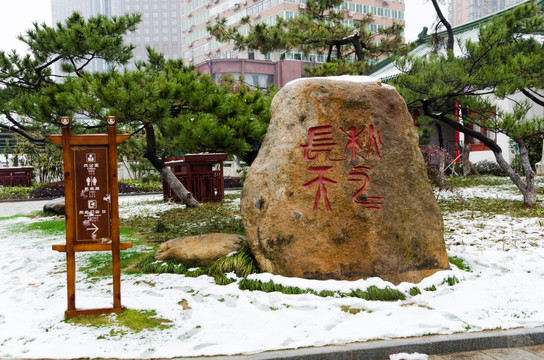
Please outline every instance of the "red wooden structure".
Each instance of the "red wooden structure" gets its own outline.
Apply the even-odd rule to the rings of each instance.
[[[205,154],[187,154],[182,156],[166,159],[166,165],[169,166],[174,174],[194,197],[199,201],[204,201],[214,202],[221,201],[224,197],[223,161],[227,160],[227,154],[221,153],[207,153]],[[172,192],[167,183],[163,179],[163,197],[165,201],[171,199],[175,201],[180,201],[176,194]]]
[[[0,168],[0,187],[4,186],[8,187],[19,186],[32,186],[32,175],[33,167],[11,167],[9,168]]]
[[[132,247],[132,242],[120,242],[119,229],[117,162],[117,145],[129,138],[129,134],[116,134],[116,118],[111,116],[107,118],[109,134],[70,135],[71,117],[61,117],[62,135],[51,135],[47,137],[63,147],[66,221],[66,244],[52,245],[53,250],[66,253],[67,265],[67,293],[68,307],[65,313],[66,317],[122,312],[120,281],[120,251]],[[113,308],[80,309],[76,308],[75,253],[88,251],[112,251],[113,292]]]

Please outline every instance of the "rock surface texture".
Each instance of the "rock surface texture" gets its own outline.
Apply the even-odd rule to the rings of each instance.
[[[42,210],[46,213],[51,213],[61,215],[65,215],[65,199],[66,198],[62,197],[61,198],[57,198],[52,200],[44,205]]]
[[[242,250],[246,246],[247,242],[246,237],[234,234],[213,233],[179,238],[170,240],[162,244],[154,257],[158,260],[177,260],[189,266],[193,266],[197,267],[204,266],[211,266],[218,259],[236,251]]]
[[[275,274],[316,279],[340,279],[351,280],[376,276],[394,283],[405,281],[417,282],[439,270],[450,269],[445,248],[441,213],[427,178],[424,162],[418,146],[418,136],[404,101],[394,88],[367,77],[302,78],[288,84],[273,98],[271,123],[259,153],[249,170],[242,194],[241,209],[250,247],[261,269]]]

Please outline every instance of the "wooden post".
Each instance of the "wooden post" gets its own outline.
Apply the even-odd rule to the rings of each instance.
[[[117,311],[122,312],[121,302],[120,279],[120,255],[119,242],[120,244],[119,228],[118,195],[117,155],[116,132],[115,128],[116,122],[116,118],[112,116],[107,117],[108,127],[108,151],[109,159],[108,163],[109,167],[109,177],[111,184],[110,192],[111,210],[110,215],[111,219],[112,261],[113,287],[113,308]]]
[[[120,272],[120,251],[133,246],[130,242],[121,243],[119,233],[118,190],[117,165],[117,145],[129,138],[130,135],[116,135],[116,117],[108,117],[108,134],[70,135],[71,117],[61,117],[62,135],[51,135],[47,137],[63,147],[66,218],[66,244],[53,245],[53,251],[66,252],[67,264],[67,294],[68,304],[65,316],[91,315],[122,312],[121,299]],[[79,251],[112,251],[113,301],[113,308],[81,309],[76,309],[75,270],[75,254]]]
[[[75,284],[76,280],[75,275],[75,259],[74,242],[75,232],[74,225],[75,203],[74,195],[73,191],[66,191],[66,189],[74,189],[73,169],[72,166],[65,166],[64,171],[65,199],[66,231],[66,256],[67,278],[67,300],[68,298],[67,312],[76,311]],[[62,137],[63,155],[65,164],[73,164],[73,159],[72,153],[69,142],[71,135],[70,128],[72,119],[69,117],[61,117],[62,129]]]

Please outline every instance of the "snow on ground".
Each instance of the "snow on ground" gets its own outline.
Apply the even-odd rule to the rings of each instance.
[[[17,233],[12,226],[42,220],[23,217],[0,220],[0,301],[0,358],[78,358],[87,357],[148,358],[251,353],[271,350],[435,334],[540,326],[544,325],[544,266],[543,222],[538,218],[519,218],[466,212],[444,213],[446,241],[449,255],[463,258],[472,271],[462,271],[452,265],[452,270],[439,272],[417,284],[402,283],[396,286],[377,278],[355,281],[317,281],[262,274],[251,275],[254,279],[303,288],[349,291],[374,285],[381,287],[390,286],[408,294],[411,287],[416,286],[422,291],[421,295],[407,297],[406,301],[386,302],[348,298],[241,291],[235,283],[225,286],[215,285],[213,279],[206,276],[194,278],[171,274],[122,276],[122,304],[128,309],[155,310],[158,316],[172,321],[170,328],[123,335],[107,327],[97,328],[72,325],[63,321],[66,304],[65,255],[51,250],[51,244],[64,243],[64,234],[45,236],[39,232]],[[88,278],[78,271],[76,305],[81,308],[111,307],[111,279]],[[153,216],[176,205],[156,202],[159,197],[146,205],[141,199],[121,200],[120,215],[147,214]],[[463,197],[477,196],[506,197],[517,196],[510,186],[463,188]],[[442,281],[452,275],[461,281],[451,287]],[[78,254],[76,264],[84,264],[88,254]],[[434,285],[437,291],[423,290]]]

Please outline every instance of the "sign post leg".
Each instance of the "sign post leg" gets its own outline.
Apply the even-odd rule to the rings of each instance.
[[[69,313],[76,310],[75,281],[76,283],[75,276],[75,251],[67,251],[66,255],[67,261],[66,265],[67,267],[67,292],[68,298],[67,310],[66,314],[69,315]]]
[[[116,118],[111,116],[107,118],[108,126],[108,151],[109,161],[108,161],[111,186],[110,200],[111,218],[112,255],[113,294],[113,307],[115,312],[122,312],[121,299],[120,270],[120,246],[119,223],[118,196],[117,160],[116,127]]]

